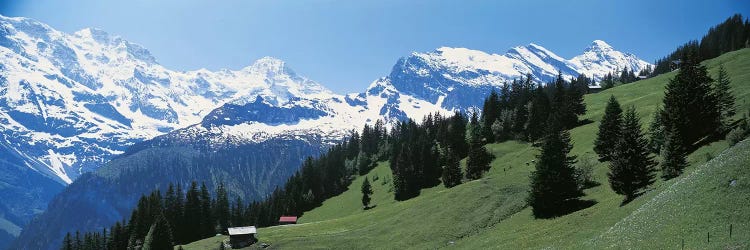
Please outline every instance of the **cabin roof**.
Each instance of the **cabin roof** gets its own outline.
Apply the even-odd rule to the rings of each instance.
[[[279,222],[295,222],[297,221],[297,217],[295,216],[281,216],[279,220]]]
[[[236,227],[228,228],[229,235],[241,235],[252,234],[256,234],[257,230],[254,226],[247,226],[245,227]]]

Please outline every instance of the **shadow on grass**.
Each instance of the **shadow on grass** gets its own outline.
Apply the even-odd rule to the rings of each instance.
[[[584,190],[599,186],[602,184],[596,181],[590,180],[583,183],[582,188]]]
[[[583,119],[585,120],[580,120],[576,126],[581,126],[593,123],[595,121],[588,119]]]
[[[574,200],[569,200],[564,203],[555,210],[548,213],[540,214],[535,214],[535,217],[539,219],[551,219],[569,214],[592,206],[598,203],[594,200],[588,200],[572,199]]]

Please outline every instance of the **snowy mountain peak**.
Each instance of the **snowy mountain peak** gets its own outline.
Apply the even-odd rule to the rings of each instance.
[[[260,72],[271,73],[275,73],[282,74],[286,72],[294,72],[287,67],[285,62],[279,59],[270,56],[266,56],[257,60],[250,66],[245,68],[246,71]]]
[[[614,49],[613,47],[604,41],[602,40],[594,40],[591,44],[587,50],[588,51],[613,51]]]
[[[110,36],[106,31],[96,28],[86,28],[76,32],[72,35],[74,35],[77,37],[84,38],[88,38],[98,42],[98,43],[105,44],[109,44],[112,42],[112,38]]]
[[[599,79],[608,73],[615,73],[617,74],[626,68],[637,73],[641,70],[651,65],[651,64],[638,58],[634,55],[630,53],[626,53],[616,50],[609,44],[601,40],[594,40],[584,53],[571,59],[570,62],[578,68],[580,72],[588,76],[592,76],[597,79]]]

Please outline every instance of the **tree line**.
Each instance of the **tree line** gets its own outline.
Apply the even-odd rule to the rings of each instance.
[[[700,41],[696,40],[690,41],[679,47],[673,52],[667,56],[656,61],[652,75],[656,75],[668,72],[680,68],[681,59],[685,58],[690,54],[695,57],[695,60],[700,61],[711,59],[716,57],[724,53],[750,47],[750,22],[740,14],[735,14],[720,24],[709,29],[709,31],[704,35]]]
[[[615,192],[624,196],[623,204],[632,200],[653,183],[657,172],[656,165],[661,165],[661,177],[666,180],[679,176],[687,165],[686,154],[708,143],[724,138],[735,123],[734,117],[736,113],[735,99],[731,91],[731,82],[724,68],[720,65],[715,81],[710,77],[705,66],[701,65],[697,55],[688,53],[682,58],[679,71],[675,77],[670,80],[666,87],[662,107],[655,112],[647,134],[641,131],[641,124],[633,105],[624,112],[615,97],[611,96],[600,124],[594,150],[599,156],[600,161],[609,162],[610,170],[608,177],[610,185]],[[656,154],[662,155],[660,164],[653,159]]]
[[[199,186],[196,182],[192,182],[185,190],[179,185],[170,184],[166,192],[162,193],[158,189],[153,191],[148,195],[142,195],[127,221],[118,222],[107,230],[106,228],[99,232],[88,232],[81,235],[80,231],[74,234],[68,233],[64,238],[62,248],[66,250],[111,249],[170,249],[174,245],[187,243],[212,236],[226,231],[229,226],[241,226],[245,217],[240,199],[231,207],[226,188],[220,182],[213,197],[204,183]]]

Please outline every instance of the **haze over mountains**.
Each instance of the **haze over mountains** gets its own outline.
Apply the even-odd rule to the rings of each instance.
[[[516,47],[501,55],[462,48],[443,47],[427,53],[416,52],[398,60],[388,76],[375,80],[364,92],[343,95],[332,92],[321,84],[297,74],[281,60],[265,56],[243,69],[210,71],[204,69],[184,72],[170,70],[160,65],[147,49],[98,29],[85,29],[68,35],[32,19],[0,16],[0,154],[2,161],[0,168],[1,197],[0,212],[0,232],[15,238],[31,218],[45,210],[53,196],[84,173],[94,171],[116,156],[128,151],[133,154],[139,151],[129,146],[155,147],[180,141],[182,146],[200,144],[201,152],[245,145],[259,146],[300,143],[295,153],[278,156],[285,166],[262,163],[257,165],[268,165],[257,178],[273,178],[247,197],[255,199],[292,174],[306,155],[313,155],[367,123],[373,123],[379,119],[389,122],[408,118],[419,119],[431,112],[464,111],[481,105],[482,97],[509,81],[530,74],[539,82],[549,81],[559,73],[568,78],[582,74],[598,79],[609,73],[628,68],[636,72],[650,65],[632,54],[618,51],[603,41],[594,41],[578,56],[567,60],[536,44]],[[86,229],[105,225],[124,216],[118,211],[128,211],[133,204],[123,202],[109,215],[85,224]]]

